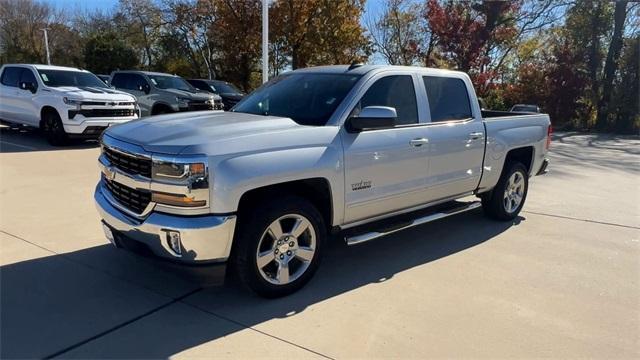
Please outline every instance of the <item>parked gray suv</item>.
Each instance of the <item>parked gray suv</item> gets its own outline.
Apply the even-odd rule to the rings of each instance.
[[[223,110],[223,104],[220,96],[202,92],[191,85],[184,79],[178,76],[169,74],[141,71],[116,71],[111,74],[110,85],[116,89],[130,93],[136,97],[141,111],[141,116],[145,116],[185,111],[212,110]]]

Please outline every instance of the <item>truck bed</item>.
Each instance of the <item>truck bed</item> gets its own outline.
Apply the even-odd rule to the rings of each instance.
[[[548,114],[536,113],[522,113],[503,111],[482,111],[482,115],[487,138],[483,174],[478,191],[490,188],[496,184],[501,173],[505,155],[510,149],[526,148],[532,150],[530,169],[530,174],[535,174],[544,161],[546,142],[550,121]]]

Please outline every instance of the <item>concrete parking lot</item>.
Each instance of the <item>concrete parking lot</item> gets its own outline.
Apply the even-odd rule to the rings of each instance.
[[[544,357],[640,358],[640,138],[563,133],[556,136],[552,146],[550,174],[533,180],[522,216],[513,223],[491,222],[478,210],[405,231],[352,248],[334,240],[316,277],[301,292],[278,300],[263,300],[232,285],[209,287],[207,276],[165,266],[110,247],[102,234],[92,195],[98,176],[96,161],[99,151],[96,142],[52,149],[37,132],[15,130],[0,128],[0,357],[133,358],[200,357],[263,358],[466,357],[471,358]]]

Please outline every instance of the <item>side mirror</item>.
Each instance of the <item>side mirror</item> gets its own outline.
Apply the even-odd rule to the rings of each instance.
[[[144,92],[145,94],[149,94],[150,90],[150,86],[147,84],[143,84],[145,85],[140,85],[138,86],[138,90]]]
[[[37,89],[37,85],[35,83],[29,82],[20,82],[19,87],[20,89],[24,90],[28,90],[32,93],[35,93]]]
[[[363,130],[378,129],[391,128],[395,126],[397,117],[396,109],[392,107],[378,106],[369,106],[362,109],[358,115],[348,119],[348,130],[352,132],[359,132]]]

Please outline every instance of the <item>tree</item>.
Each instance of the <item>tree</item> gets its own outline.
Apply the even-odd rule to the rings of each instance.
[[[31,0],[0,0],[0,44],[2,52],[1,62],[15,62],[46,63],[46,59],[43,34],[41,30],[51,24],[56,23],[61,19],[60,14],[56,13],[48,4],[35,2]],[[49,41],[55,41],[55,34],[51,34]],[[55,57],[51,59],[55,62]]]
[[[610,101],[613,88],[614,77],[618,67],[618,62],[623,44],[623,34],[624,26],[627,14],[627,5],[628,1],[624,0],[620,0],[615,3],[614,22],[614,28],[608,51],[604,68],[602,96],[598,104],[597,128],[604,129],[607,125],[607,116],[609,111],[608,106]]]
[[[120,13],[116,15],[126,22],[127,28],[122,34],[126,35],[131,44],[142,51],[142,64],[148,69],[152,68],[155,60],[155,46],[160,37],[161,21],[161,14],[160,10],[152,0],[119,0]]]
[[[369,19],[368,26],[375,49],[383,56],[387,63],[394,65],[412,65],[418,62],[422,52],[426,52],[426,58],[430,57],[430,48],[423,49],[423,42],[433,45],[432,37],[427,32],[426,24],[420,14],[423,10],[419,4],[405,0],[387,0],[385,3],[385,9],[380,18],[374,20]],[[426,41],[424,39],[428,37]]]
[[[341,64],[365,60],[371,54],[371,47],[365,35],[365,30],[360,23],[360,18],[364,9],[365,0],[281,0],[273,4],[270,24],[273,36],[271,40],[278,45],[274,47],[280,50],[289,60],[292,69],[309,66],[331,64]]]
[[[219,54],[216,61],[220,70],[221,78],[239,85],[247,92],[254,87],[253,76],[257,71],[261,52],[261,0],[219,0],[216,6],[217,14],[214,26],[210,27],[209,37],[216,46]]]
[[[136,68],[139,64],[135,51],[131,47],[127,46],[117,33],[109,32],[94,36],[88,40],[84,48],[84,59],[85,65],[91,72],[102,74],[108,74],[115,70],[122,69],[129,69]]]
[[[460,2],[449,0],[442,5],[436,0],[429,0],[427,4],[426,15],[430,29],[437,39],[436,49],[447,62],[457,69],[469,73],[473,80],[477,91],[482,96],[486,94],[492,81],[497,74],[495,70],[490,70],[486,67],[490,62],[491,50],[499,47],[511,41],[517,32],[513,14],[519,7],[518,3],[498,1],[484,2]],[[427,57],[426,62],[431,61]]]
[[[611,102],[608,107],[609,117],[613,124],[611,127],[614,131],[622,133],[636,134],[640,133],[640,91],[640,36],[636,36],[626,40],[623,48],[623,52],[619,62],[620,74],[615,80],[613,88],[613,94]]]
[[[162,9],[165,32],[160,45],[164,50],[162,55],[165,59],[160,59],[159,62],[164,62],[166,68],[168,62],[179,63],[191,66],[190,75],[197,77],[202,77],[202,70],[210,80],[216,77],[216,72],[214,68],[215,52],[209,37],[209,32],[215,21],[216,8],[213,0],[166,0],[164,8]]]

